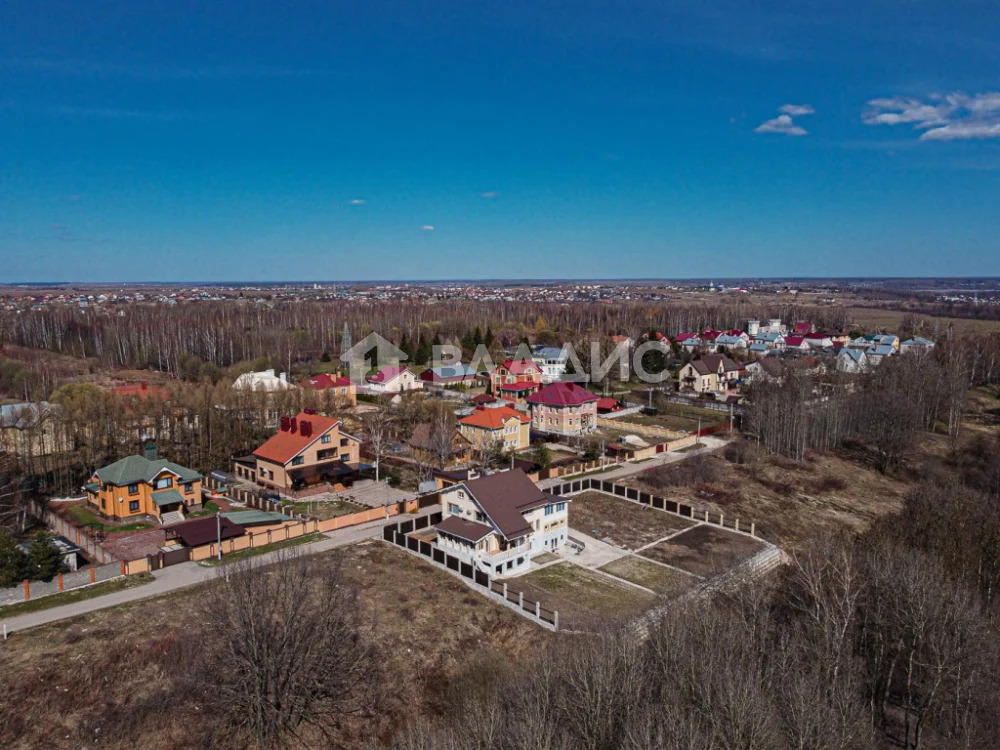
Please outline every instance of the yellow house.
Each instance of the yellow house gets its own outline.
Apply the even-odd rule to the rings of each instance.
[[[467,438],[475,450],[482,451],[487,444],[500,442],[505,450],[518,450],[529,447],[530,441],[530,418],[508,406],[504,405],[495,407],[487,406],[478,407],[472,414],[459,420],[458,424],[459,432]]]
[[[145,516],[167,523],[183,520],[184,514],[202,508],[202,478],[199,473],[164,459],[150,459],[133,454],[96,471],[85,488],[88,502],[101,516],[115,520],[133,519]]]

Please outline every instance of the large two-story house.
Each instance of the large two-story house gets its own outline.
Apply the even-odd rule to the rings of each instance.
[[[348,377],[326,373],[321,373],[302,382],[300,386],[304,388],[311,388],[332,396],[337,405],[345,408],[357,406],[356,385]]]
[[[532,429],[536,431],[569,436],[578,436],[594,431],[597,426],[597,407],[598,397],[581,386],[572,382],[557,382],[546,386],[527,398],[531,419]]]
[[[94,472],[89,483],[84,486],[88,502],[101,516],[118,521],[148,517],[164,523],[183,521],[185,513],[200,510],[202,506],[202,478],[199,473],[164,459],[152,459],[132,454]]]
[[[408,368],[400,366],[385,366],[366,378],[365,390],[371,393],[382,394],[394,394],[423,388],[423,382],[414,375]]]
[[[441,491],[442,521],[436,526],[437,536],[434,543],[451,554],[467,559],[481,570],[495,576],[516,574],[528,569],[532,555],[561,548],[568,539],[568,498],[550,495],[542,491],[519,468],[460,482],[446,487]]]
[[[294,491],[325,482],[336,484],[357,474],[359,467],[360,439],[343,431],[339,420],[304,411],[292,417],[281,417],[280,430],[250,455],[235,459],[234,472],[237,477],[277,490]]]
[[[490,372],[490,379],[493,395],[521,403],[525,398],[541,388],[543,375],[541,368],[532,359],[508,359]]]
[[[501,402],[479,406],[469,415],[457,421],[459,432],[468,439],[473,449],[479,452],[494,444],[500,444],[505,451],[520,450],[528,447],[530,439],[530,420],[528,416]]]
[[[742,366],[725,355],[709,354],[688,363],[679,370],[679,386],[681,390],[692,390],[697,393],[722,393],[736,388],[742,375]]]

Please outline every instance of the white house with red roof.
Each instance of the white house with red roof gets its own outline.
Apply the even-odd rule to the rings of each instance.
[[[394,394],[423,388],[423,382],[414,375],[412,371],[402,366],[385,366],[366,378],[365,390],[370,393],[380,394],[389,393]]]
[[[235,459],[234,472],[237,476],[277,490],[291,491],[326,482],[336,484],[356,475],[359,468],[360,439],[341,430],[341,421],[302,410],[298,415],[281,417],[280,429],[250,455]]]
[[[792,351],[809,351],[810,346],[805,335],[789,335],[784,338],[784,349]]]
[[[534,431],[567,436],[578,436],[592,432],[597,428],[597,409],[598,397],[575,382],[558,382],[550,384],[527,398],[531,419],[531,426]]]

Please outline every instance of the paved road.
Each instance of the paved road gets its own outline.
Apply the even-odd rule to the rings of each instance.
[[[640,462],[622,464],[617,468],[594,476],[603,480],[611,481],[627,477],[655,467],[680,461],[702,453],[714,450],[725,444],[725,440],[712,436],[701,437],[702,448],[681,452],[672,452],[657,454],[654,458]],[[544,489],[573,480],[574,476],[544,479],[537,483],[540,488]]]
[[[217,574],[218,568],[204,566],[189,561],[153,572],[154,581],[132,589],[128,589],[85,600],[13,617],[4,621],[8,634],[15,632],[131,602],[158,596],[180,589],[212,580]],[[399,516],[388,519],[334,531],[326,535],[326,539],[294,547],[296,551],[307,554],[315,554],[370,538],[380,538],[383,526],[400,521]],[[256,560],[263,562],[273,561],[279,553],[273,552],[258,556]],[[426,515],[440,510],[440,506],[431,506],[421,511],[420,515]]]

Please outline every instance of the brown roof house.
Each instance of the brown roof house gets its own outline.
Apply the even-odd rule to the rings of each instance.
[[[477,568],[494,576],[512,575],[527,570],[532,556],[561,548],[568,539],[568,499],[543,492],[519,469],[499,472],[447,486],[440,492],[443,520],[435,527],[438,533],[435,543],[450,554],[469,560]]]
[[[447,435],[439,434],[438,428],[430,423],[420,423],[415,426],[410,437],[406,442],[408,448],[411,455],[422,463],[451,465],[468,463],[472,456],[472,445],[469,439],[454,427],[449,427]]]
[[[679,386],[681,390],[692,390],[697,393],[726,393],[737,388],[743,372],[743,367],[725,355],[710,354],[690,362],[682,367],[679,372]]]
[[[285,491],[296,491],[320,483],[343,484],[343,480],[355,477],[359,467],[359,439],[342,431],[340,420],[303,411],[297,415],[282,417],[279,431],[249,455],[234,460],[234,473],[240,478],[255,482],[259,485]]]

